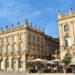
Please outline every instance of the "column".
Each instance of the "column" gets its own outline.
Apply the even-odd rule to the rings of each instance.
[[[0,60],[0,71],[1,69],[1,58]]]
[[[12,58],[10,56],[9,59],[10,65],[9,70],[12,71]]]
[[[1,69],[5,71],[6,69],[6,58],[4,57],[1,63]]]
[[[26,71],[26,55],[23,55],[23,59],[22,57],[23,61],[23,71]]]

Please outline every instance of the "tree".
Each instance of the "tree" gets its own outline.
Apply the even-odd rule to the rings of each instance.
[[[72,57],[73,56],[69,53],[67,54],[66,54],[62,61],[63,61],[63,63],[67,66],[70,62],[71,64]]]

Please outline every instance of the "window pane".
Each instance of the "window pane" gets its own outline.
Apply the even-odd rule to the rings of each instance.
[[[20,35],[20,40],[24,39],[23,38],[23,35],[21,33]]]
[[[8,58],[6,61],[6,68],[9,68],[10,64],[10,62]]]
[[[70,47],[71,45],[71,40],[69,36],[67,34],[65,37],[65,47],[69,47],[68,46]]]
[[[65,40],[65,46],[68,47],[68,40]]]
[[[7,48],[7,52],[9,55],[10,51],[10,45],[8,45]]]
[[[14,36],[14,40],[16,43],[16,36]]]
[[[64,31],[68,31],[69,30],[69,26],[67,25],[64,26]]]
[[[31,37],[29,33],[28,38],[28,40],[30,40],[30,36]]]
[[[14,44],[13,52],[15,53],[16,51],[16,44]]]
[[[1,52],[2,56],[5,52],[4,46],[2,46]]]
[[[23,66],[23,61],[21,57],[19,60],[19,68],[22,68]]]
[[[20,43],[20,52],[24,51],[23,50],[23,43]]]

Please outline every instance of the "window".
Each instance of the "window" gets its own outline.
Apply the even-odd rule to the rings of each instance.
[[[45,54],[47,54],[46,50],[45,49]]]
[[[23,66],[23,61],[21,57],[19,60],[19,68],[22,68]]]
[[[34,47],[32,52],[35,53],[35,49]]]
[[[6,41],[4,40],[6,39],[2,38],[2,43]]]
[[[14,40],[16,43],[16,36],[14,36]]]
[[[20,35],[20,40],[24,39],[23,38],[22,32]]]
[[[40,53],[39,47],[38,49],[38,53]]]
[[[2,56],[5,52],[5,49],[3,45],[2,47],[1,52]]]
[[[16,44],[14,44],[13,48],[13,52],[16,53]]]
[[[43,55],[43,50],[41,52]]]
[[[39,36],[38,38],[38,43],[39,41]]]
[[[10,37],[8,37],[7,42],[10,42]]]
[[[10,51],[10,45],[8,45],[7,48],[7,52],[9,55]]]
[[[70,47],[71,45],[71,40],[69,36],[67,34],[65,37],[65,47]]]
[[[12,63],[13,61],[12,66],[14,70],[16,67],[16,60],[14,59],[13,58]]]
[[[28,38],[28,40],[30,40],[30,36],[31,37],[29,33]]]
[[[33,36],[33,41],[35,41],[35,36]]]
[[[23,43],[20,43],[20,53],[23,52]]]
[[[6,68],[9,68],[10,66],[10,62],[8,58],[6,61]]]
[[[64,31],[68,31],[69,30],[69,26],[68,25],[64,25]]]
[[[42,44],[43,43],[43,39],[41,39]]]

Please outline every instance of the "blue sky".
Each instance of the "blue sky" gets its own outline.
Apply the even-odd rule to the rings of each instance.
[[[37,29],[40,25],[42,31],[43,26],[45,29],[45,33],[51,36],[57,36],[59,35],[58,28],[58,24],[56,20],[57,20],[57,15],[58,17],[57,11],[60,10],[62,14],[63,13],[67,13],[69,12],[69,8],[72,7],[72,10],[75,11],[75,0],[0,0],[0,27],[2,26],[4,30],[6,25],[8,25],[9,29],[10,28],[12,23],[13,24],[15,25],[13,26],[17,26],[17,22],[19,21],[22,26],[26,17],[27,18],[29,23],[29,26],[32,21],[34,27],[36,23],[37,27]]]

